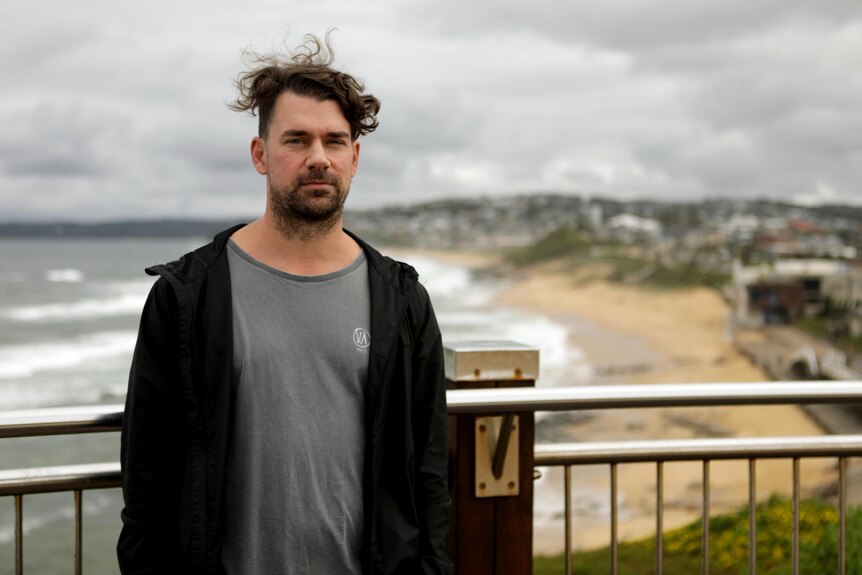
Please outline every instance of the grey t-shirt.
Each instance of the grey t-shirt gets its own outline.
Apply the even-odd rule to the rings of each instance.
[[[232,241],[228,242],[234,326],[234,379],[237,383],[226,476],[225,521],[222,556],[228,575],[266,574],[360,574],[363,523],[364,399],[370,344],[370,302],[367,262],[363,254],[345,269],[321,276],[297,276],[281,272],[251,258]]]

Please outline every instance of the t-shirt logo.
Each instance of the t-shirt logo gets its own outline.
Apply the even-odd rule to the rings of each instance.
[[[353,341],[358,349],[364,349],[370,346],[371,340],[370,335],[368,331],[362,328],[356,328],[353,333]]]

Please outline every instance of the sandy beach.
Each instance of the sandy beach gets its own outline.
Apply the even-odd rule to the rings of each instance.
[[[770,378],[733,347],[728,307],[717,292],[706,288],[659,290],[611,283],[603,279],[603,269],[588,266],[576,275],[552,263],[503,273],[502,288],[491,305],[541,314],[568,328],[570,345],[584,353],[570,369],[583,375],[585,363],[593,370],[588,385],[671,383],[767,382]],[[537,424],[537,442],[611,441],[707,437],[739,437],[819,435],[826,433],[800,406],[738,406],[730,407],[619,410],[591,412],[543,414]],[[572,493],[574,521],[573,545],[577,549],[594,548],[609,544],[610,473],[607,466],[574,467]],[[655,464],[628,464],[618,466],[620,537],[624,541],[653,535],[655,526]],[[536,484],[534,512],[534,554],[554,554],[563,551],[563,468],[545,468]],[[701,462],[666,463],[664,473],[664,527],[666,531],[698,519],[701,514],[703,470]],[[746,461],[719,461],[710,463],[711,513],[735,510],[748,502],[748,465]],[[790,460],[762,460],[757,463],[757,494],[760,501],[775,493],[790,496],[792,469]],[[833,491],[838,477],[834,459],[807,459],[802,461],[802,497]],[[396,256],[416,256],[479,270],[506,268],[492,256],[472,252],[410,249]],[[549,382],[547,372],[538,385],[584,385],[583,376]]]
[[[609,283],[602,278],[602,269],[584,269],[578,274],[560,271],[553,263],[509,272],[492,305],[539,313],[568,328],[570,345],[583,351],[583,356],[571,370],[583,372],[584,362],[592,367],[591,385],[612,384],[744,382],[768,382],[768,376],[733,347],[727,306],[718,293],[711,289],[657,290]],[[798,406],[728,407],[620,410],[595,412],[544,414],[537,425],[537,442],[641,440],[668,438],[786,436],[819,435],[825,431]],[[574,547],[585,550],[609,543],[609,470],[607,466],[586,466],[573,469]],[[643,538],[655,533],[655,464],[628,464],[619,466],[619,533],[622,540]],[[666,463],[664,474],[664,529],[669,530],[699,518],[702,501],[703,466],[700,462]],[[563,468],[545,468],[536,484],[534,554],[555,554],[563,550]],[[716,514],[735,509],[748,501],[748,466],[746,461],[718,462],[710,463],[711,511]],[[757,463],[757,490],[759,500],[776,493],[789,496],[792,490],[790,460],[763,460]],[[836,483],[836,461],[829,459],[802,461],[802,496],[828,491]],[[480,270],[501,267],[488,255],[457,251],[409,250],[410,254]],[[563,376],[557,385],[583,384],[583,378],[568,383]]]
[[[534,268],[500,294],[496,304],[526,309],[548,315],[570,326],[571,343],[585,351],[587,361],[595,366],[597,384],[610,383],[767,382],[767,376],[733,348],[729,332],[726,304],[715,291],[703,288],[675,291],[655,291],[566,275],[549,268]],[[704,437],[740,437],[823,434],[822,430],[799,406],[742,407],[732,407],[623,410],[587,414],[582,418],[567,418],[575,422],[555,424],[554,441],[601,441]],[[609,473],[607,467],[574,468],[575,548],[590,548],[608,544]],[[646,537],[655,531],[655,465],[632,464],[619,466],[621,539]],[[699,518],[703,470],[699,461],[665,465],[665,530]],[[718,513],[734,509],[747,502],[747,462],[712,462],[710,471],[711,510]],[[758,498],[765,498],[774,493],[791,494],[791,461],[762,460],[757,465]],[[560,511],[544,517],[537,513],[533,552],[540,554],[558,553],[563,547],[562,517]],[[802,464],[802,496],[813,494],[836,480],[834,460],[804,460]],[[547,469],[537,485],[536,509],[553,508],[553,501],[562,501],[562,469]]]

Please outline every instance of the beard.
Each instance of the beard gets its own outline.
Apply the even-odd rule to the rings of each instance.
[[[345,188],[341,178],[336,174],[318,171],[310,171],[297,177],[292,184],[279,187],[274,185],[269,174],[267,178],[271,194],[270,206],[275,216],[276,226],[285,237],[299,237],[306,240],[324,235],[340,222],[345,201],[349,192],[349,188]],[[327,183],[332,189],[314,189],[302,190],[302,186],[312,183]]]

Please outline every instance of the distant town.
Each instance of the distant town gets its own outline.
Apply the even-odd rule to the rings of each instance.
[[[775,202],[716,199],[697,203],[624,202],[552,195],[437,202],[409,208],[391,208],[350,213],[347,224],[361,234],[385,242],[429,248],[501,250],[511,265],[523,266],[549,260],[563,261],[563,269],[575,270],[590,265],[590,272],[610,281],[659,288],[706,286],[719,290],[731,306],[734,331],[739,334],[751,329],[769,330],[769,345],[746,343],[744,336],[736,338],[737,344],[776,378],[800,378],[859,379],[859,374],[846,368],[862,368],[862,206],[799,206]],[[783,326],[796,326],[789,336]]]
[[[728,263],[733,256],[796,257],[822,257],[854,261],[862,251],[862,206],[835,205],[806,207],[770,201],[718,199],[694,203],[665,203],[653,201],[621,201],[565,195],[546,194],[445,200],[413,205],[361,210],[347,210],[345,220],[349,228],[378,242],[419,247],[448,248],[496,248],[528,245],[563,227],[586,231],[604,239],[613,239],[629,243],[647,241],[694,250],[703,249],[726,254]],[[180,237],[207,236],[246,218],[219,220],[180,219],[124,220],[89,223],[66,221],[32,223],[28,222],[0,221],[0,237]]]
[[[708,286],[719,290],[730,303],[735,327],[744,330],[790,325],[816,339],[798,340],[775,349],[750,349],[752,357],[777,377],[827,377],[833,379],[859,378],[857,373],[841,369],[859,368],[862,344],[862,206],[801,206],[769,201],[716,199],[695,203],[664,203],[652,201],[625,201],[549,194],[445,200],[416,205],[347,211],[344,225],[373,243],[428,249],[488,251],[502,254],[505,263],[515,268],[552,260],[561,261],[570,269],[590,265],[608,281],[664,288]],[[210,236],[237,221],[172,220],[93,222],[0,223],[0,238],[89,238]],[[830,347],[822,349],[813,341],[829,341]]]

